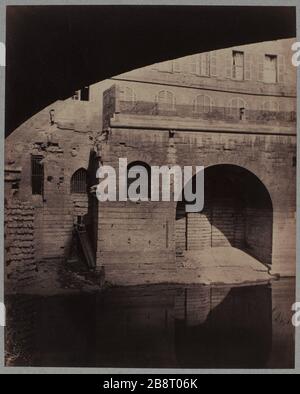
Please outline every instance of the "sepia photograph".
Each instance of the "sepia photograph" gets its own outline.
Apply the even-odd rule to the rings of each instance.
[[[55,5],[26,6],[10,5],[6,7],[5,131],[4,150],[4,302],[6,310],[5,345],[5,367],[156,369],[192,370],[292,370],[296,368],[296,331],[293,307],[296,301],[297,79],[297,38],[296,7],[185,5]]]

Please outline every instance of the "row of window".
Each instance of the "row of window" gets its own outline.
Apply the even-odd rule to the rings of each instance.
[[[285,60],[282,55],[265,54],[258,57],[257,66],[258,64],[258,72],[256,77],[257,81],[274,84],[284,82]],[[226,77],[237,81],[252,80],[253,79],[253,67],[256,63],[254,60],[252,55],[242,51],[233,50],[231,56],[227,56],[226,61]],[[204,77],[218,77],[218,64],[216,52],[210,52],[190,57],[190,61],[188,65],[188,72],[192,74]],[[159,71],[164,72],[179,73],[184,71],[182,58],[177,60],[161,63],[153,67]]]
[[[159,92],[155,99],[159,109],[167,111],[176,111],[176,99],[175,94],[167,90],[163,90]],[[212,112],[214,107],[216,107],[215,103],[212,97],[208,95],[198,95],[192,102],[194,112],[199,113],[207,113]],[[121,92],[120,100],[127,103],[133,109],[136,103],[136,95],[133,88],[127,87]],[[279,102],[271,98],[263,103],[260,109],[261,111],[279,112],[280,108]],[[244,99],[240,98],[231,98],[227,104],[227,108],[232,109],[241,108],[250,109],[250,107]]]
[[[44,195],[44,170],[43,157],[38,155],[33,155],[31,158],[31,168],[32,190],[32,195]],[[81,168],[74,173],[71,178],[70,187],[71,194],[83,194],[87,193],[87,188],[88,184],[87,179],[87,170]],[[148,188],[148,192],[151,196],[151,179],[149,175],[151,174],[151,169],[147,164],[140,162],[134,162],[129,165],[127,169],[128,181],[128,189],[131,184],[140,173],[146,171],[149,181]]]
[[[32,195],[44,195],[44,171],[43,156],[33,155],[31,158],[31,175]],[[87,171],[83,168],[76,171],[71,178],[71,182],[70,189],[72,194],[82,194],[87,192]]]
[[[265,54],[258,57],[258,67],[257,80],[263,82],[273,84],[284,82],[285,64],[285,60],[284,56],[280,55]],[[253,76],[252,67],[255,63],[251,54],[241,51],[233,50],[231,56],[227,56],[226,63],[226,77],[237,81],[252,80]],[[217,53],[215,52],[205,53],[190,57],[190,61],[188,65],[188,71],[192,74],[204,77],[217,77],[218,75]],[[155,64],[154,68],[162,72],[179,73],[183,72],[183,59],[177,59],[177,60]],[[72,99],[78,101],[90,101],[90,88],[87,86],[82,89],[75,92]]]

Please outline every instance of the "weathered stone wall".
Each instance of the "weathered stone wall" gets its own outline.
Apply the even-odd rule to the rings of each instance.
[[[5,207],[5,278],[6,294],[11,293],[22,292],[22,290],[27,289],[33,284],[36,278],[35,242],[34,237],[35,232],[34,225],[34,209],[30,204],[15,200],[12,202],[6,202]]]
[[[70,184],[72,175],[80,168],[88,170],[91,152],[93,152],[94,140],[94,133],[89,124],[84,130],[77,124],[70,124],[66,114],[74,107],[64,103],[56,103],[56,105],[44,110],[30,121],[24,124],[9,137],[6,142],[6,163],[12,168],[19,168],[21,172],[21,179],[18,191],[18,198],[22,201],[28,201],[35,209],[35,233],[36,255],[37,260],[62,258],[68,255],[72,238],[73,225],[78,216],[88,215],[88,194],[71,194]],[[43,157],[44,173],[44,195],[32,195],[31,182],[31,155],[39,155]],[[55,108],[57,115],[57,122],[51,126],[49,122],[49,108]]]
[[[296,154],[296,136],[257,135],[178,131],[172,139],[167,131],[126,129],[121,127],[111,129],[108,141],[102,149],[102,162],[118,168],[118,158],[128,157],[128,162],[141,161],[151,165],[169,165],[173,163],[182,166],[203,166],[208,167],[225,164],[234,165],[248,170],[260,180],[269,192],[273,206],[273,244],[272,271],[292,276],[295,272],[295,235],[296,185],[295,181],[296,171],[294,158]],[[130,281],[137,274],[141,281],[166,279],[176,268],[175,252],[176,246],[176,203],[135,203],[101,203],[99,210],[99,224],[100,234],[98,246],[98,264],[104,265],[108,281]],[[255,236],[263,225],[260,216],[253,210],[247,212],[249,229],[247,233],[248,243],[260,248],[260,252],[253,253],[259,259],[264,253],[264,244],[269,241],[263,235],[261,240]]]

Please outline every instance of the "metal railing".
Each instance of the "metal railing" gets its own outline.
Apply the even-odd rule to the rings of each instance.
[[[232,123],[239,122],[244,122],[264,124],[285,124],[290,125],[296,122],[296,112],[273,111],[253,110],[242,108],[216,107],[196,107],[192,105],[178,105],[160,104],[151,102],[139,101],[134,102],[120,101],[119,104],[119,112],[125,114],[152,116],[161,116],[172,117],[189,118],[210,121],[223,121]]]

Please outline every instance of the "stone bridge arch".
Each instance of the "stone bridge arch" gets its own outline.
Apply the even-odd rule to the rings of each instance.
[[[199,213],[187,213],[185,202],[178,202],[176,210],[176,253],[178,258],[186,251],[203,251],[207,249],[222,247],[223,248],[232,247],[244,251],[266,265],[272,265],[273,240],[273,204],[270,192],[259,177],[244,167],[230,164],[217,164],[205,168],[205,199],[204,210]]]

